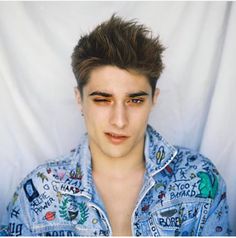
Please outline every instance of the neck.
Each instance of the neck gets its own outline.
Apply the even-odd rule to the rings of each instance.
[[[97,174],[104,175],[109,177],[124,178],[132,173],[135,173],[141,170],[144,171],[145,169],[145,165],[143,152],[144,146],[144,140],[126,155],[122,157],[111,157],[107,156],[99,150],[97,150],[96,145],[90,144],[90,148],[92,156],[92,166],[93,174]]]

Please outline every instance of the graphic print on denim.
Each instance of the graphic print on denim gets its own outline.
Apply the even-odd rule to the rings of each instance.
[[[158,132],[148,125],[145,140],[145,158],[146,170],[144,180],[144,184],[133,213],[131,222],[133,235],[140,236],[152,236],[167,235],[171,236],[194,235],[228,235],[230,231],[228,225],[228,209],[226,197],[226,190],[224,181],[210,160],[198,153],[185,148],[174,147],[167,143]],[[92,167],[87,135],[85,135],[81,145],[66,156],[40,166],[29,174],[22,182],[15,193],[8,209],[9,222],[8,227],[8,235],[14,235],[85,236],[113,235],[106,212],[99,201],[99,196],[93,188]]]

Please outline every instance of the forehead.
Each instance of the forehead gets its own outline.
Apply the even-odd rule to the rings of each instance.
[[[106,91],[113,94],[118,93],[128,93],[142,90],[145,91],[151,91],[151,87],[146,76],[138,73],[134,71],[130,70],[121,69],[115,66],[101,66],[91,71],[90,76],[88,82],[84,88],[85,90],[89,92],[93,90],[99,90]]]

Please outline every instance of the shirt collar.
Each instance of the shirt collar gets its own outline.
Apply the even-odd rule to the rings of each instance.
[[[159,172],[167,166],[173,159],[177,153],[177,150],[171,145],[155,130],[148,124],[145,136],[145,146],[144,150],[146,169],[147,174],[151,177],[152,176]],[[76,163],[72,166],[80,169],[82,173],[81,186],[81,194],[91,199],[92,198],[93,190],[92,166],[91,159],[91,154],[89,148],[88,137],[87,132],[83,138],[81,143],[75,151],[74,156],[73,163]]]

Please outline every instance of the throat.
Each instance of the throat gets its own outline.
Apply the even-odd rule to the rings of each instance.
[[[115,180],[113,179],[118,179],[119,181],[123,179],[129,179],[130,175],[133,174],[140,173],[144,172],[145,168],[145,162],[143,156],[142,157],[130,158],[112,158],[108,159],[100,158],[92,158],[92,168],[93,174],[98,175],[96,176],[107,178],[105,179],[110,179]]]
[[[114,236],[132,236],[131,227],[131,217],[138,199],[139,194],[143,184],[145,170],[142,166],[138,169],[130,173],[120,175],[112,173],[100,173],[97,171],[93,171],[93,176],[94,180],[99,196],[102,200],[108,215],[109,220],[111,224],[112,230]]]

